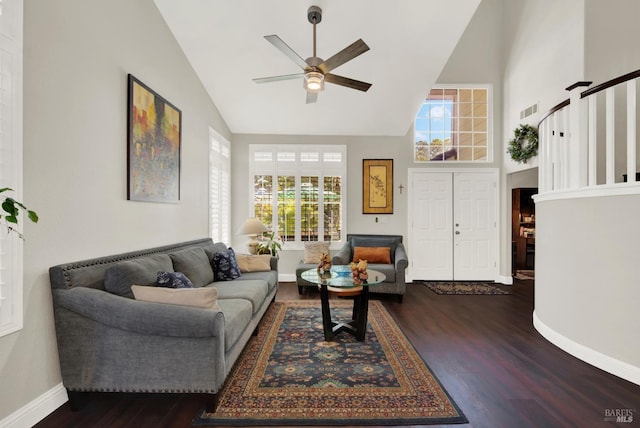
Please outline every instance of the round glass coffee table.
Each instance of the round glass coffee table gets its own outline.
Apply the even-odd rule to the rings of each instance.
[[[333,341],[335,335],[343,331],[353,335],[359,341],[364,341],[367,326],[369,291],[369,286],[380,284],[386,279],[385,275],[378,271],[367,269],[368,280],[359,285],[355,285],[351,276],[351,270],[349,266],[333,265],[330,271],[322,274],[316,269],[311,269],[303,272],[301,276],[306,281],[318,284],[320,290],[324,336],[326,341]],[[332,322],[329,301],[329,293],[345,296],[354,296],[352,319],[346,322]]]

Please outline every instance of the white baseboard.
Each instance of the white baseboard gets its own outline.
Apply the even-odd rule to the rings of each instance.
[[[509,275],[509,276],[498,275],[495,282],[497,282],[506,285],[513,285],[513,277]]]
[[[294,274],[279,274],[278,281],[285,282],[295,282],[296,280],[296,275]]]
[[[54,387],[2,420],[0,420],[0,428],[28,428],[32,427],[69,400],[67,394],[62,382]]]
[[[538,318],[534,310],[533,319],[533,325],[540,334],[556,346],[577,358],[605,371],[640,386],[640,367],[636,367],[629,364],[606,355],[573,341],[565,336],[560,334],[548,326]]]

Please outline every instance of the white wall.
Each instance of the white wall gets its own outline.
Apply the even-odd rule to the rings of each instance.
[[[584,79],[584,0],[565,0],[558,2],[551,2],[535,0],[523,0],[521,1],[504,1],[505,19],[505,30],[504,105],[503,124],[504,140],[503,152],[506,152],[507,144],[513,137],[514,130],[523,122],[535,126],[543,114],[570,95],[563,89],[576,82]],[[537,158],[525,164],[517,164],[505,153],[504,172],[508,173],[537,166]],[[540,103],[538,113],[521,120],[520,111],[536,103]]]
[[[54,329],[48,268],[54,264],[207,236],[208,129],[210,125],[227,138],[231,138],[230,132],[182,53],[151,0],[115,0],[107,2],[80,0],[30,0],[25,3],[24,72],[24,201],[40,214],[38,225],[27,224],[24,265],[24,330],[0,339],[0,421],[61,383]],[[127,72],[133,74],[183,111],[181,197],[179,205],[126,201]]]
[[[637,254],[637,245],[640,240],[640,232],[636,224],[637,214],[640,210],[640,198],[636,195],[536,201],[536,265],[535,314],[546,329],[562,337],[565,345],[571,342],[589,348],[586,353],[587,361],[609,371],[626,364],[636,367],[624,373],[614,373],[640,383],[640,349],[637,339],[640,328],[640,314],[637,309],[637,303],[640,299],[640,288],[638,282],[640,271]],[[599,366],[598,353],[616,360]],[[578,346],[562,347],[574,355]]]
[[[640,3],[636,0],[617,0],[613,3],[609,0],[590,0],[585,2],[585,79],[598,84],[640,68],[640,51],[638,47],[638,41],[640,37],[640,27],[637,20],[640,15]]]
[[[585,3],[585,79],[593,82],[592,86],[600,84],[627,73],[640,69],[640,51],[638,47],[638,41],[640,37],[640,28],[637,24],[637,18],[640,14],[640,3],[636,0],[620,0],[612,3],[605,0],[591,0]],[[616,125],[615,176],[617,181],[622,181],[622,175],[626,173],[626,116],[620,113],[626,111],[626,87],[621,87],[616,90]],[[599,183],[605,183],[605,129],[603,117],[598,126],[598,178]],[[603,93],[598,96],[598,111],[605,112]],[[637,167],[640,167],[640,151],[637,155]],[[636,97],[640,97],[640,88],[639,86]],[[640,126],[640,116],[637,121],[637,126]],[[616,50],[610,47],[616,45]]]

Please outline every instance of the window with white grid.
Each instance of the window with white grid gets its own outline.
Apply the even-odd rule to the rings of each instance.
[[[250,145],[250,176],[249,180],[251,187],[250,213],[262,221],[269,229],[274,231],[287,244],[283,249],[297,249],[306,241],[327,241],[339,243],[344,240],[344,232],[346,225],[346,182],[346,145]]]
[[[10,187],[15,190],[9,193],[3,192],[2,197],[9,196],[22,201],[22,88],[22,15],[23,5],[22,0],[1,0],[0,5],[0,188]],[[3,223],[0,232],[0,336],[6,335],[21,329],[23,325],[23,313],[22,242],[16,233],[9,233]],[[21,228],[25,218],[21,215],[22,223],[18,226]]]
[[[414,162],[487,162],[492,160],[491,141],[491,111],[492,107],[491,88],[488,84],[458,87],[438,86],[433,88],[425,99],[415,119],[414,136]]]
[[[230,244],[230,208],[231,162],[230,143],[210,128],[210,195],[209,201],[210,223],[210,235],[214,242],[223,242],[228,245]]]

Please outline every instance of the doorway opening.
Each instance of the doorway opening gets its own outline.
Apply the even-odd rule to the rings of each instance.
[[[516,188],[512,190],[512,217],[511,221],[512,241],[512,274],[514,278],[521,279],[535,279],[535,206],[532,196],[538,193],[538,188]]]

